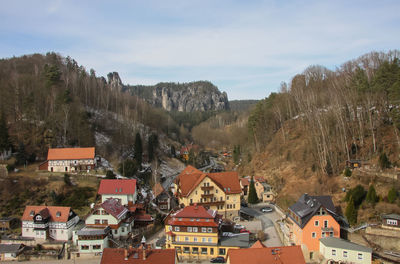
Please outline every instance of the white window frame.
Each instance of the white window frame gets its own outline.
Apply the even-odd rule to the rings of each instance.
[[[336,256],[336,250],[334,249],[332,249],[331,255],[334,256]]]
[[[319,221],[317,220],[314,221],[314,226],[319,226]]]
[[[343,253],[343,257],[347,258],[348,254],[348,252],[344,250]]]
[[[363,254],[362,253],[358,253],[357,257],[360,261],[361,260],[363,259]]]
[[[316,232],[312,232],[311,234],[312,238],[316,238]]]

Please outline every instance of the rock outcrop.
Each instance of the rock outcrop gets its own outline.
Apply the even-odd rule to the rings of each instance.
[[[154,86],[131,86],[130,89],[131,93],[143,98],[150,103],[158,107],[161,107],[168,111],[190,112],[201,111],[228,110],[229,106],[227,94],[224,92],[221,93],[216,86],[209,82],[203,81],[199,81],[197,82],[185,83],[181,84],[171,83],[160,83]]]
[[[117,90],[121,91],[123,87],[123,85],[118,73],[119,72],[111,72],[107,74],[108,82],[112,90]]]

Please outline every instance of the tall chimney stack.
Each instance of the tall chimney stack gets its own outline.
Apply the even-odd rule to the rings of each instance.
[[[124,249],[124,259],[127,260],[128,260],[128,253],[127,249]]]

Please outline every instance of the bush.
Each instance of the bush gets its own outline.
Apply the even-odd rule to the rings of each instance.
[[[391,164],[385,152],[384,152],[380,155],[379,160],[379,165],[381,168],[382,169],[390,168]]]
[[[116,179],[116,175],[112,172],[114,171],[108,170],[107,169],[106,175],[106,179]]]
[[[351,177],[352,173],[352,171],[348,168],[347,167],[344,171],[344,173],[343,173],[345,177]]]
[[[350,190],[349,191],[346,195],[345,200],[349,202],[352,199],[354,203],[355,208],[358,208],[361,204],[365,198],[366,194],[366,192],[364,188],[361,185],[357,185],[356,187]]]
[[[368,192],[366,196],[366,201],[371,204],[374,205],[375,205],[375,204],[378,200],[378,198],[376,194],[376,191],[373,185],[371,184],[369,188]]]
[[[354,202],[352,198],[351,197],[346,208],[345,214],[347,219],[351,226],[357,223],[357,211],[355,207]]]

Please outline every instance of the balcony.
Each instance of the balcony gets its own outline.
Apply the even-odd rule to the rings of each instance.
[[[334,231],[333,227],[323,227],[320,229],[324,232],[333,232]]]
[[[198,205],[207,206],[215,206],[224,205],[225,203],[225,201],[214,201],[212,202],[207,202],[197,203]]]
[[[214,186],[201,186],[201,190],[205,191],[209,190],[213,190],[214,188]]]
[[[206,199],[210,198],[211,199],[215,196],[212,194],[202,194],[201,197]]]

